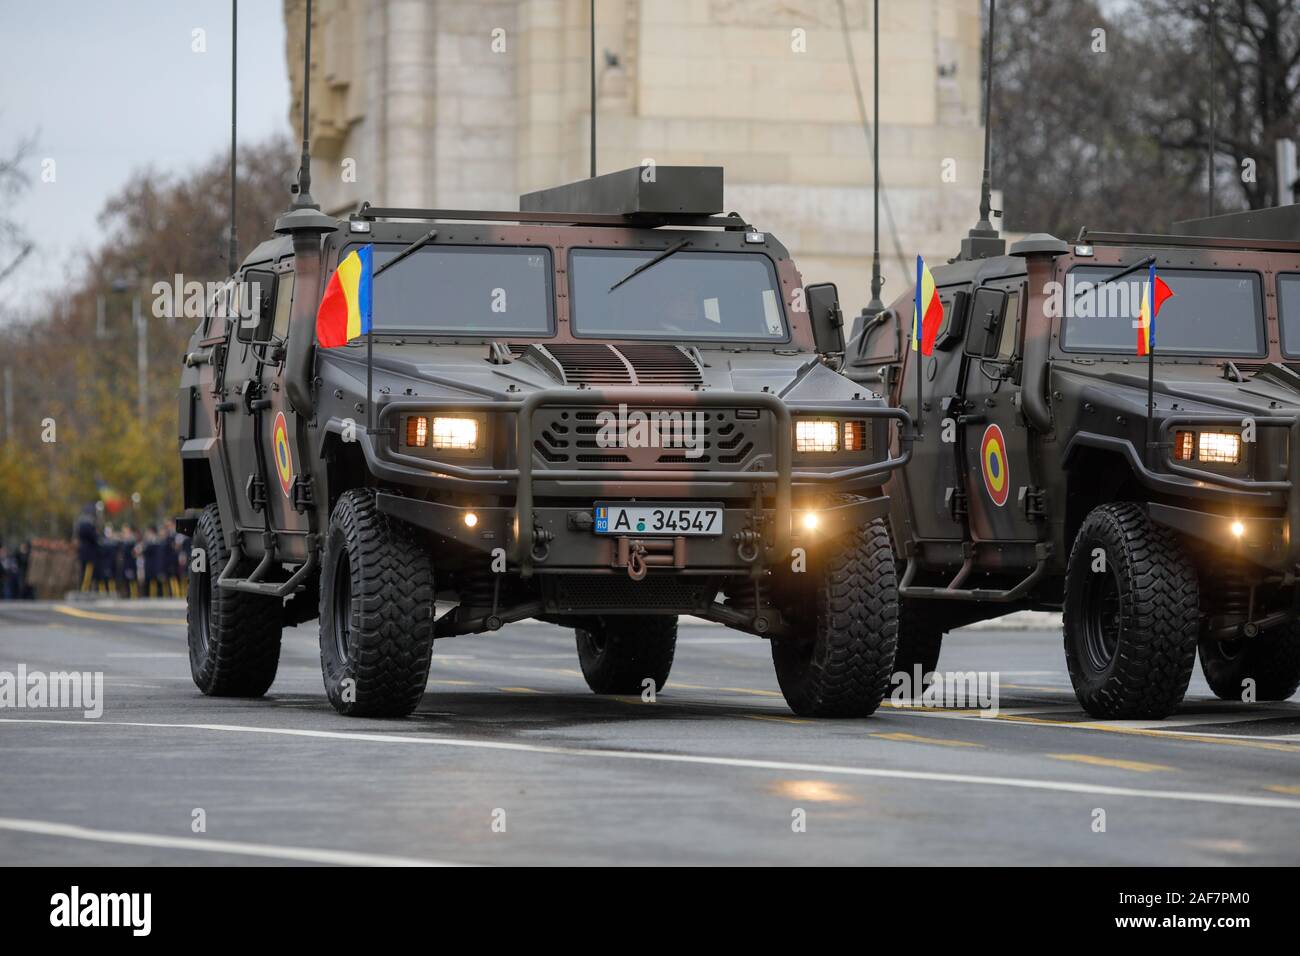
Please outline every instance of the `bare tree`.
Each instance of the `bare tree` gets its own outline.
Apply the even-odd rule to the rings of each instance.
[[[30,183],[30,177],[25,169],[27,158],[34,146],[34,137],[19,142],[8,155],[0,158],[0,285],[6,280],[33,251],[34,244],[19,222],[9,216],[6,211]]]

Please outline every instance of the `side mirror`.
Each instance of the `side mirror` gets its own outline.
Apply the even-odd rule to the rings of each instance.
[[[967,328],[966,349],[967,354],[979,358],[995,358],[998,353],[1007,300],[1007,295],[1004,291],[987,288],[982,288],[977,290],[974,296]]]
[[[805,287],[805,299],[811,323],[817,352],[822,354],[843,353],[845,346],[843,326],[843,318],[838,299],[837,287],[832,283],[820,283]]]
[[[241,342],[264,342],[270,338],[275,288],[275,274],[268,272],[248,272],[240,285],[236,318],[237,326],[237,339]]]

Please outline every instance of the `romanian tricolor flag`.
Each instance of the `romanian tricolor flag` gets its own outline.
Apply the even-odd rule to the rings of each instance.
[[[329,281],[319,308],[316,323],[317,338],[321,346],[327,348],[341,346],[371,331],[372,319],[372,245],[364,245],[344,258]]]
[[[1149,355],[1155,345],[1155,318],[1164,302],[1174,294],[1164,281],[1156,275],[1156,266],[1152,263],[1149,267],[1148,280],[1142,291],[1140,312],[1137,323],[1137,355],[1142,356]]]
[[[933,276],[923,260],[918,254],[916,261],[915,305],[911,347],[914,352],[919,348],[923,355],[931,355],[943,320],[943,305],[938,295]]]

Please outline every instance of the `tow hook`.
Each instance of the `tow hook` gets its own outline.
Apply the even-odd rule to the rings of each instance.
[[[736,533],[732,538],[736,542],[737,556],[743,563],[752,564],[758,559],[761,536],[759,532],[752,530],[745,530]]]
[[[630,551],[627,566],[627,571],[629,578],[635,581],[640,581],[646,576],[647,570],[645,559],[645,548],[641,543],[635,543]]]

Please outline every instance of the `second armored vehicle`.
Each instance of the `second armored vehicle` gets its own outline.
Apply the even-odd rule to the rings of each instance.
[[[905,348],[913,308],[906,297],[875,318],[850,344],[848,372],[865,386],[885,390],[916,415],[921,433],[910,462],[887,485],[897,557],[902,562],[899,670],[934,670],[945,631],[1018,608],[1063,609],[1066,660],[1077,697],[1089,714],[1106,717],[1162,717],[1174,711],[1183,699],[1199,649],[1203,675],[1217,696],[1243,701],[1290,698],[1300,683],[1299,587],[1300,543],[1300,227],[1293,208],[1270,215],[1197,223],[1197,235],[1083,234],[1072,244],[1040,235],[933,270],[945,317],[934,354],[921,359],[922,398],[917,400],[917,354]],[[1137,355],[1138,318],[1151,267],[1173,294],[1157,312],[1154,357]]]

